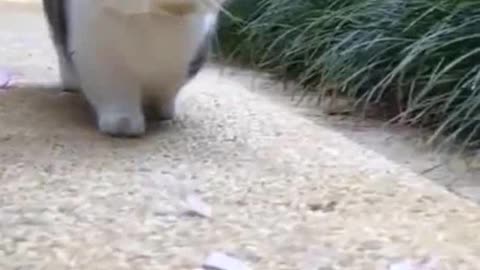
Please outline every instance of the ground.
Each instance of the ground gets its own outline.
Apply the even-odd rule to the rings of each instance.
[[[216,251],[228,253],[245,261],[254,269],[384,269],[394,261],[431,255],[441,259],[441,269],[478,269],[480,262],[480,209],[474,201],[462,198],[419,173],[420,154],[410,147],[408,159],[415,165],[408,167],[388,147],[372,142],[359,144],[352,141],[353,129],[334,129],[332,122],[322,117],[305,115],[305,110],[287,105],[285,99],[266,91],[256,92],[243,72],[232,74],[215,65],[208,66],[181,94],[177,120],[152,126],[145,138],[131,140],[110,138],[97,133],[84,101],[77,95],[59,93],[55,88],[58,83],[58,74],[53,53],[38,5],[0,2],[0,27],[1,33],[0,66],[15,71],[15,88],[0,94],[0,255],[0,269],[197,269],[209,253]],[[213,208],[211,219],[184,214],[184,199],[195,192]],[[373,127],[368,134],[386,134]],[[441,168],[457,178],[461,174]]]
[[[384,120],[365,119],[356,114],[349,114],[352,102],[346,99],[339,98],[337,105],[329,106],[328,100],[319,104],[317,94],[313,93],[301,98],[303,93],[291,83],[286,86],[280,82],[270,79],[268,75],[237,68],[230,67],[222,70],[231,79],[250,89],[294,110],[298,114],[320,125],[328,127],[340,133],[356,143],[375,151],[396,163],[402,165],[442,186],[458,195],[480,203],[480,150],[466,153],[460,153],[453,147],[439,151],[432,146],[427,146],[428,139],[432,132],[398,125],[387,125]],[[337,115],[329,115],[330,110],[340,113]]]

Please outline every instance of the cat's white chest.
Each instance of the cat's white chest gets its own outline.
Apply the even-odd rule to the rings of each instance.
[[[152,4],[152,0],[138,0],[134,1],[128,0],[101,0],[103,7],[124,14],[138,14],[150,12]]]
[[[127,15],[150,14],[154,14],[168,16],[183,16],[206,11],[208,6],[201,1],[183,0],[134,0],[136,1],[128,0],[99,0],[102,6],[115,12]]]
[[[89,6],[90,24],[88,28],[95,33],[100,53],[112,54],[112,58],[143,80],[165,80],[175,75],[181,76],[187,69],[189,62],[194,56],[198,48],[215,23],[215,16],[204,13],[194,13],[189,15],[175,16],[167,13],[157,6],[166,1],[150,0],[97,0],[89,2],[95,7]]]

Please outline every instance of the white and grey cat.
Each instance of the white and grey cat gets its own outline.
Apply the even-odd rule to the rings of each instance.
[[[114,136],[141,136],[146,132],[146,119],[167,120],[174,118],[176,97],[181,88],[200,71],[206,60],[212,36],[222,0],[43,0],[44,9],[50,28],[59,59],[60,72],[65,90],[80,90],[95,110],[99,131]],[[130,5],[137,1],[151,4],[147,11],[128,10]]]

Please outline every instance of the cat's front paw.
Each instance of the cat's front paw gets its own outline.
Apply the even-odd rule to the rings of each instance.
[[[99,115],[98,122],[98,126],[100,131],[111,136],[116,137],[138,137],[144,135],[146,130],[146,125],[144,117],[142,114],[135,114],[113,113],[104,113]]]

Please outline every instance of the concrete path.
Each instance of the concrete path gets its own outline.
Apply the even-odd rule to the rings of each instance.
[[[78,97],[31,85],[54,85],[57,80],[55,61],[38,7],[20,7],[0,2],[0,65],[18,72],[16,83],[22,88],[0,93],[0,270],[24,269],[128,270],[198,269],[209,253],[216,251],[228,253],[245,261],[254,269],[270,270],[319,269],[386,270],[391,262],[430,255],[440,258],[440,269],[480,269],[480,209],[472,203],[455,196],[425,179],[348,140],[337,133],[315,124],[284,107],[273,104],[226,77],[221,77],[218,68],[210,67],[185,89],[179,101],[178,120],[153,127],[146,138],[135,140],[110,139],[96,132],[84,102]],[[212,218],[202,218],[184,214],[183,198],[194,192],[213,208]]]

